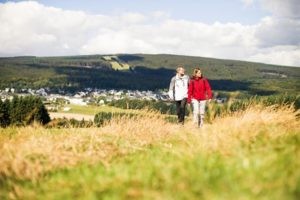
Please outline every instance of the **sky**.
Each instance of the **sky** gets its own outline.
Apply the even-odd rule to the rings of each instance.
[[[32,55],[37,56],[53,56],[76,55],[129,53],[171,54],[197,56],[260,62],[279,65],[296,66],[300,67],[300,11],[300,0],[153,0],[62,0],[14,1],[0,0],[0,57]]]

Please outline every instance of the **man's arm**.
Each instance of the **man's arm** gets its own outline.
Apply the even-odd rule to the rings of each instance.
[[[175,99],[174,94],[175,82],[175,78],[174,76],[171,80],[169,88],[168,96],[169,94],[170,99],[174,100]]]

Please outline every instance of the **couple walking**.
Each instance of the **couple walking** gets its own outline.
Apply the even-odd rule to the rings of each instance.
[[[210,85],[207,79],[203,77],[200,68],[195,68],[193,72],[193,76],[190,80],[189,76],[185,75],[185,70],[183,66],[178,66],[176,70],[176,74],[171,80],[168,94],[171,99],[175,101],[176,105],[178,120],[179,123],[184,124],[185,112],[186,103],[190,104],[191,102],[193,109],[193,121],[197,126],[201,127],[203,126],[205,110],[207,100],[210,101],[212,97],[212,93]]]

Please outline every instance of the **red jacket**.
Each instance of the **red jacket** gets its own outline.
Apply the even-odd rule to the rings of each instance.
[[[201,78],[197,79],[193,78],[194,79],[191,79],[189,84],[188,91],[188,98],[187,100],[189,104],[191,101],[191,99],[201,100],[205,100],[213,98],[212,97],[212,93],[210,85],[207,79],[205,78]]]

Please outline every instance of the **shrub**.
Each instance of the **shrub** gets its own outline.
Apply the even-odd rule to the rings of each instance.
[[[136,116],[139,114],[131,113],[122,113],[118,112],[114,113],[110,112],[101,112],[97,114],[96,114],[94,118],[94,124],[99,127],[100,126],[104,124],[105,122],[109,122],[111,119],[116,118],[120,118],[124,116],[131,118],[131,117]]]

